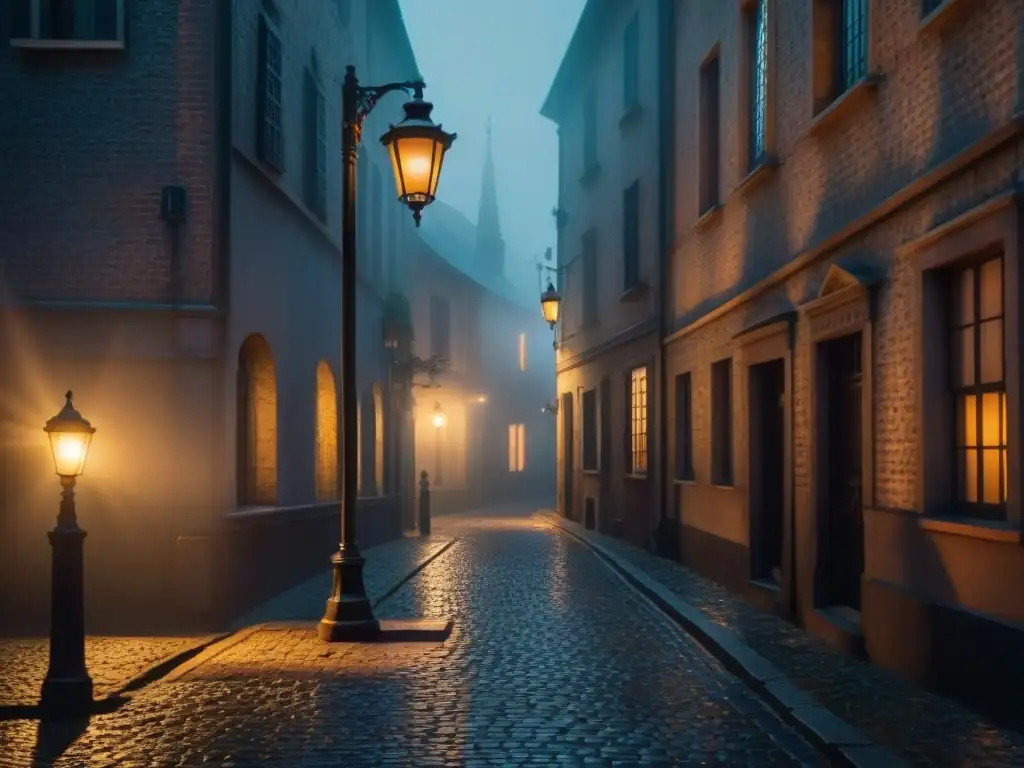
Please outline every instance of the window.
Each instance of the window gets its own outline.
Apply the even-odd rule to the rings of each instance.
[[[45,47],[119,49],[124,47],[124,0],[10,0],[11,43],[16,47]]]
[[[306,73],[305,116],[305,182],[306,204],[310,211],[322,221],[326,222],[327,213],[326,198],[327,156],[326,115],[326,102],[324,93],[319,84],[318,66],[315,57]]]
[[[582,259],[583,281],[582,312],[582,323],[587,326],[597,322],[597,296],[598,292],[597,247],[596,229],[590,229],[582,236]]]
[[[590,93],[585,97],[583,108],[583,155],[584,173],[590,172],[597,163],[597,139],[596,135],[597,117],[596,94]]]
[[[623,197],[623,249],[624,271],[624,288],[628,290],[636,285],[639,281],[639,271],[640,229],[639,225],[640,209],[640,194],[639,181],[636,181],[624,190]]]
[[[623,92],[624,104],[624,110],[628,110],[638,104],[639,98],[639,15],[635,15],[625,29],[623,40],[623,78],[624,88]]]
[[[754,0],[753,5],[749,6],[746,15],[746,21],[749,74],[749,118],[748,167],[752,169],[757,166],[766,150],[766,127],[767,81],[768,74],[767,65],[768,46],[767,35],[767,0]]]
[[[527,367],[527,354],[526,333],[520,333],[518,339],[518,353],[519,367],[520,371],[526,371]]]
[[[867,0],[842,0],[841,22],[840,26],[841,54],[838,58],[841,69],[841,81],[843,92],[851,87],[866,74],[867,45],[868,35],[867,23],[868,21]]]
[[[447,299],[436,295],[431,295],[430,314],[431,355],[450,360],[451,355],[450,334],[450,305]]]
[[[973,516],[989,518],[1005,518],[1008,480],[1007,453],[1007,404],[1004,368],[1003,262],[1001,255],[952,271],[950,283],[951,380],[955,413],[957,502],[964,512]]]
[[[282,172],[284,168],[284,159],[282,133],[283,101],[282,86],[282,52],[280,38],[272,23],[265,15],[261,15],[259,31],[259,89],[260,108],[258,112],[258,132],[257,151],[260,160],[276,171]]]
[[[582,469],[586,471],[594,471],[599,470],[597,390],[591,389],[584,392],[582,396]]]
[[[511,424],[509,427],[509,472],[520,472],[524,471],[525,465],[525,424]]]
[[[692,480],[694,477],[692,447],[692,393],[691,374],[688,372],[675,376],[675,406],[676,410],[675,431],[676,466],[675,475],[677,480]]]
[[[922,5],[922,15],[926,16],[939,8],[946,0],[923,0]]]
[[[719,56],[717,52],[700,68],[700,122],[699,142],[700,146],[699,187],[699,199],[700,213],[704,214],[719,204],[720,153],[719,147],[720,125],[719,93],[720,79],[720,65]]]
[[[629,470],[632,475],[644,475],[647,471],[647,371],[646,367],[640,367],[632,370],[630,374],[629,385],[630,441],[630,457]]]
[[[728,358],[712,364],[712,483],[716,485],[733,485],[732,439],[732,359]]]

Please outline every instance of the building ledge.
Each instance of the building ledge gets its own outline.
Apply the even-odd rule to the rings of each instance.
[[[944,0],[938,6],[920,20],[918,27],[918,36],[940,32],[949,27],[951,23],[961,18],[968,8],[972,7],[972,3],[965,0]]]
[[[638,473],[628,473],[624,476],[627,480],[640,481],[646,481],[650,478],[646,473],[642,474]]]
[[[696,479],[690,478],[677,478],[673,480],[673,484],[680,486],[695,486],[698,484]]]
[[[602,169],[601,165],[598,161],[594,161],[588,164],[580,178],[580,183],[584,186],[592,186],[600,178]]]
[[[722,204],[716,204],[700,215],[693,226],[694,232],[700,232],[707,228],[714,222],[718,220],[723,209]]]
[[[583,475],[590,476],[599,476],[601,473],[600,469],[582,469],[581,471]]]
[[[736,192],[744,194],[759,186],[762,181],[772,175],[772,171],[778,167],[779,161],[774,155],[765,153],[761,156],[755,165],[749,172],[740,182],[736,188]]]
[[[622,292],[619,297],[619,302],[628,303],[638,301],[643,299],[648,295],[650,288],[648,284],[642,281],[638,281]]]
[[[989,541],[1020,544],[1024,542],[1024,531],[1004,521],[993,521],[978,519],[955,517],[923,517],[919,518],[919,526],[924,530],[955,535]]]
[[[863,77],[816,114],[812,120],[808,133],[812,135],[822,134],[829,128],[841,122],[843,116],[858,110],[865,104],[869,97],[874,95],[884,77],[879,73],[870,73]]]
[[[625,110],[618,123],[620,130],[624,130],[629,126],[638,121],[644,111],[642,106],[637,101]]]
[[[123,40],[96,40],[62,39],[10,38],[10,46],[17,49],[42,51],[46,50],[57,51],[121,51],[125,49],[125,44]]]

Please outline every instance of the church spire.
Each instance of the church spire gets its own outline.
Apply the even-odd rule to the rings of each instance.
[[[476,256],[480,264],[488,271],[498,275],[504,275],[504,255],[505,245],[501,232],[498,208],[492,146],[492,123],[489,116],[486,129],[487,142],[477,222]]]

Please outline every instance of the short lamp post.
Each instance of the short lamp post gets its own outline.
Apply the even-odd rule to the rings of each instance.
[[[342,93],[342,302],[341,399],[342,461],[341,542],[332,560],[333,588],[317,633],[326,642],[374,640],[380,635],[380,627],[366,592],[363,575],[365,561],[356,542],[357,461],[358,457],[356,364],[357,240],[356,234],[357,156],[364,120],[382,96],[394,91],[412,92],[412,98],[404,106],[405,118],[380,137],[391,157],[398,199],[409,207],[419,227],[422,209],[434,201],[444,156],[457,136],[431,121],[432,104],[423,100],[424,82],[398,82],[375,87],[360,86],[354,67],[350,65],[346,70]]]
[[[61,716],[78,716],[88,713],[92,703],[93,684],[86,667],[85,653],[83,544],[87,533],[79,527],[76,515],[74,490],[77,477],[83,473],[92,438],[96,430],[74,407],[72,391],[67,391],[65,404],[61,411],[47,422],[44,429],[48,436],[55,469],[62,487],[62,497],[55,527],[48,534],[52,549],[51,617],[49,665],[42,687],[40,706],[45,712]]]
[[[432,414],[432,423],[435,428],[436,441],[435,446],[435,485],[441,485],[442,481],[442,460],[441,441],[442,431],[447,424],[447,417],[442,408],[440,402],[435,402]]]

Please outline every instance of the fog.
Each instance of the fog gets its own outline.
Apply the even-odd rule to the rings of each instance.
[[[582,11],[584,0],[520,0],[514,4],[490,0],[400,0],[405,22],[427,89],[427,96],[435,105],[434,118],[460,135],[447,157],[437,196],[476,222],[489,116],[492,120],[494,156],[501,224],[509,258],[508,272],[517,271],[512,259],[518,260],[520,269],[532,269],[533,259],[555,244],[555,223],[551,213],[557,202],[557,138],[554,124],[538,114]]]

